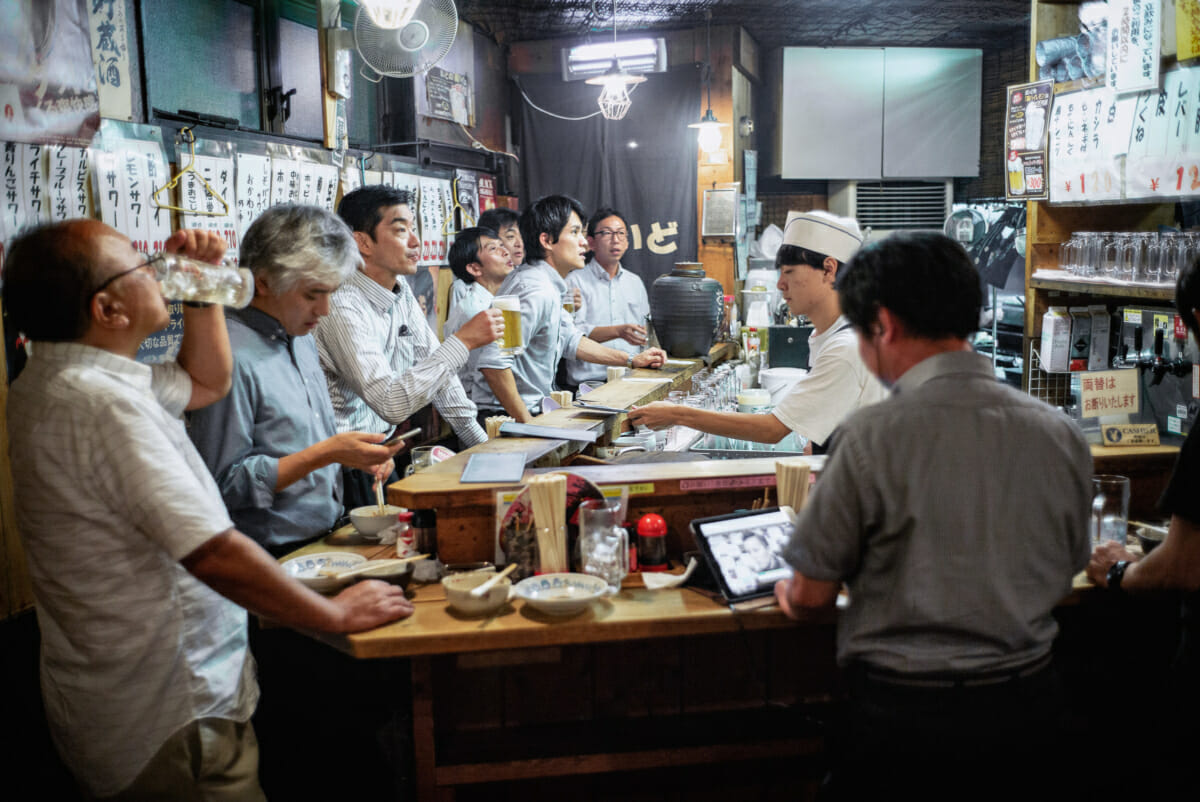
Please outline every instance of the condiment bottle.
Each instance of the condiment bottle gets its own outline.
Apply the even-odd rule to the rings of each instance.
[[[666,542],[667,525],[662,516],[650,513],[642,516],[637,522],[638,546],[638,559],[640,570],[644,572],[649,571],[655,572],[668,570]]]
[[[414,533],[415,547],[419,553],[429,554],[431,557],[436,556],[437,547],[436,526],[436,512],[431,509],[413,510],[411,525]]]

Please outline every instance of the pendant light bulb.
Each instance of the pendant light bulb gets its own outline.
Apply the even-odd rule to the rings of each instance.
[[[373,23],[378,27],[384,29],[398,29],[406,25],[413,17],[420,4],[420,0],[359,0],[359,5],[363,7]]]
[[[587,79],[585,83],[602,87],[598,100],[600,110],[605,119],[618,120],[623,119],[631,106],[629,87],[645,82],[645,77],[626,73],[619,68],[618,61],[614,59],[611,67],[602,75]]]
[[[706,154],[710,154],[721,148],[722,134],[721,129],[728,126],[716,118],[711,108],[709,108],[700,122],[692,124],[688,127],[698,129],[698,143],[701,150]]]

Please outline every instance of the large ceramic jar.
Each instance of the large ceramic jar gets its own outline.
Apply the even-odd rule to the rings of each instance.
[[[659,343],[672,357],[688,358],[706,355],[716,337],[723,312],[723,287],[716,279],[706,277],[701,263],[680,262],[668,273],[657,278],[652,285],[650,296],[652,320]]]

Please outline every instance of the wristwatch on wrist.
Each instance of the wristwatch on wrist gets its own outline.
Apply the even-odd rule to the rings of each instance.
[[[627,359],[626,368],[631,369],[633,368],[634,356],[633,354],[629,354]]]
[[[1130,561],[1118,561],[1109,568],[1106,575],[1106,581],[1108,589],[1114,591],[1121,591],[1121,584],[1126,570]]]

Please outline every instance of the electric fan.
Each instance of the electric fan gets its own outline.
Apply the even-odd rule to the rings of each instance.
[[[382,76],[395,77],[409,77],[426,72],[446,55],[452,46],[457,30],[458,18],[454,0],[423,0],[411,20],[398,29],[390,30],[377,26],[361,6],[357,12],[354,28],[355,46],[367,69],[375,73],[375,78],[363,71],[363,76],[377,82]]]

